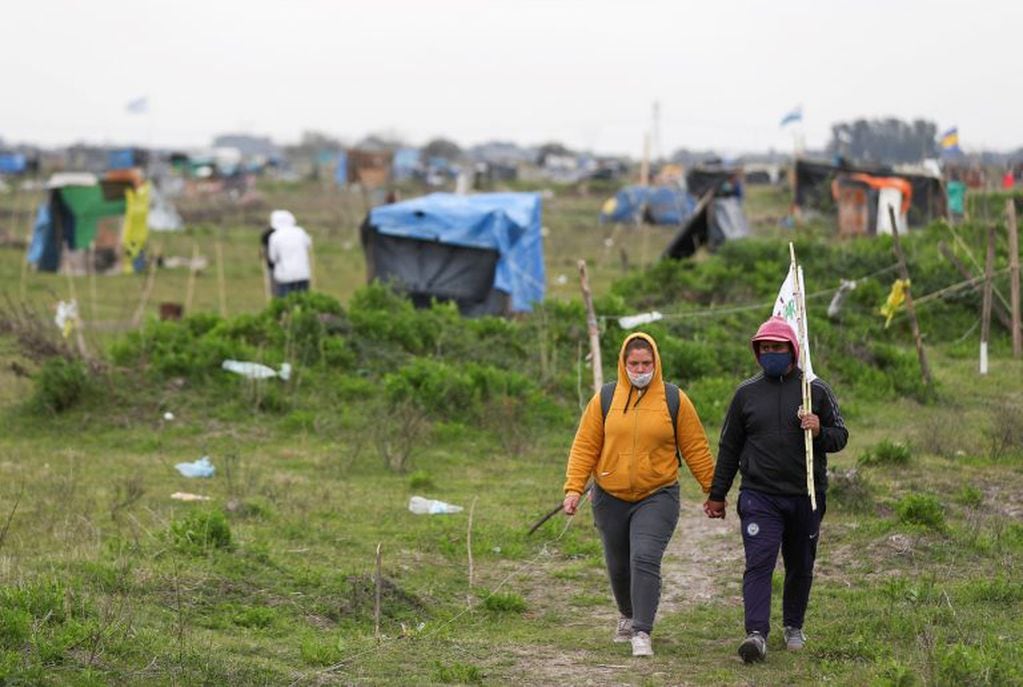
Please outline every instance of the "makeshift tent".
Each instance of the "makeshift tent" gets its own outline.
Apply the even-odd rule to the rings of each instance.
[[[420,151],[415,148],[400,148],[395,151],[392,166],[393,174],[395,181],[402,181],[411,179],[421,170],[420,157]]]
[[[109,173],[101,183],[93,174],[75,173],[56,174],[48,181],[49,196],[38,208],[32,241],[27,258],[40,271],[56,272],[60,269],[64,251],[69,251],[71,257],[92,246],[98,247],[95,269],[105,269],[117,263],[117,248],[123,247],[129,258],[137,257],[145,242],[149,199],[148,184],[134,188],[134,180],[142,180],[126,170]],[[126,217],[129,193],[131,207]]]
[[[719,164],[714,164],[703,166],[693,167],[686,175],[686,185],[689,192],[697,198],[702,198],[707,191],[720,188],[727,183],[733,183],[738,184],[740,169]]]
[[[935,219],[946,216],[946,197],[942,179],[938,176],[921,172],[902,172],[881,166],[853,165],[843,161],[840,165],[800,159],[795,164],[795,206],[801,209],[811,209],[823,212],[833,212],[835,208],[831,184],[838,175],[859,173],[877,177],[893,177],[902,179],[910,184],[912,199],[907,215],[907,226],[922,226]]]
[[[711,188],[704,194],[693,213],[675,235],[663,254],[666,258],[681,259],[693,255],[699,246],[706,246],[713,251],[727,241],[747,237],[750,232],[742,207],[742,200],[737,196],[728,194],[720,195],[720,189]]]
[[[530,311],[534,302],[542,301],[545,291],[540,195],[533,193],[496,193],[464,196],[444,193],[435,194],[374,208],[363,223],[361,235],[369,279],[388,282],[411,297],[417,307],[428,306],[431,300],[454,301],[462,314],[470,316]]]
[[[691,215],[696,205],[695,199],[675,184],[655,187],[641,186],[631,186],[623,188],[612,198],[605,202],[600,215],[600,222],[627,223],[639,224],[640,220],[649,224],[678,226]]]
[[[861,235],[891,234],[891,225],[888,208],[895,207],[899,230],[905,232],[907,228],[907,214],[911,205],[912,187],[907,180],[897,177],[878,177],[858,173],[838,175],[832,183],[832,194],[837,206],[839,234],[844,236]]]
[[[25,155],[17,153],[0,153],[0,174],[5,174],[12,175],[25,173],[28,169],[28,161]]]

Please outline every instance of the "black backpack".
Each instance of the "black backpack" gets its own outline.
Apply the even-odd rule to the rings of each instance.
[[[665,381],[665,396],[673,428],[676,456],[681,466],[682,457],[677,445],[677,430],[678,418],[681,402],[681,391],[676,385]],[[617,381],[604,383],[601,389],[600,396],[602,418],[605,422],[610,408]]]

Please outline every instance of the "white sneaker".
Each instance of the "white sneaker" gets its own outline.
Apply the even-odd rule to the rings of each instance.
[[[652,656],[654,653],[652,647],[651,638],[649,634],[642,631],[638,631],[633,634],[631,638],[632,650],[633,657],[646,656]]]
[[[626,643],[631,641],[632,635],[632,619],[623,616],[619,618],[613,638],[613,643]]]

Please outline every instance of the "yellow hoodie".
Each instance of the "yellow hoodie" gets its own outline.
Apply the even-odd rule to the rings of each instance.
[[[584,411],[569,456],[564,487],[565,493],[581,493],[591,475],[603,490],[622,500],[636,502],[663,487],[676,483],[678,466],[672,423],[666,400],[661,361],[655,341],[646,333],[634,333],[625,338],[618,359],[618,380],[606,420],[602,416],[600,394],[595,394]],[[677,445],[688,467],[705,493],[709,492],[714,471],[714,465],[704,429],[689,398],[680,390],[681,400],[677,422]],[[654,349],[654,375],[646,389],[633,388],[626,372],[624,353],[627,343],[635,338],[644,338]]]

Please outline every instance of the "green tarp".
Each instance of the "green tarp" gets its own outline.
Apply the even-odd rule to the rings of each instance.
[[[68,186],[60,190],[61,199],[75,217],[75,224],[74,235],[71,242],[71,248],[76,250],[87,248],[95,239],[97,231],[97,221],[103,217],[123,215],[125,211],[125,200],[109,201],[104,198],[101,186],[97,184],[93,186]]]
[[[946,186],[948,201],[948,207],[951,214],[958,215],[963,215],[965,206],[966,187],[964,183],[960,181],[949,181]]]

